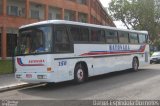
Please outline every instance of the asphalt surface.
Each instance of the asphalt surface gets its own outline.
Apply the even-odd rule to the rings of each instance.
[[[15,79],[15,76],[13,72],[12,74],[10,74],[0,75],[0,93],[6,91],[15,89],[20,88],[27,87],[25,86],[32,85],[27,83],[21,82]]]
[[[5,75],[0,75],[0,88],[4,86],[7,86],[15,84],[20,84],[24,82],[17,81],[15,78],[14,74],[7,74]]]
[[[55,100],[95,100],[108,99],[129,100],[160,100],[160,64],[155,64],[139,69],[141,70],[137,72],[133,72],[130,70],[126,70],[118,72],[111,73],[104,75],[94,77],[90,78],[88,82],[81,84],[74,84],[71,82],[66,82],[55,84],[51,86],[35,86],[35,87],[19,89],[0,93],[0,99],[3,100]]]

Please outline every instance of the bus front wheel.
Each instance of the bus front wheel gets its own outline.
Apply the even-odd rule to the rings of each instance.
[[[134,57],[132,63],[132,70],[134,71],[138,71],[139,64],[138,59],[139,58]]]
[[[85,67],[81,64],[77,64],[79,65],[76,65],[74,72],[74,81],[77,83],[83,83],[87,78],[87,76],[85,71],[86,71]]]

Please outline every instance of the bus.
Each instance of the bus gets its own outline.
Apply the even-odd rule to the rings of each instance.
[[[138,71],[138,68],[149,64],[149,56],[148,31],[138,31],[134,30],[120,29],[113,27],[98,25],[77,22],[61,20],[48,20],[22,26],[19,29],[18,47],[17,45],[16,49],[16,53],[15,60],[16,69],[15,78],[21,81],[31,83],[57,83],[59,82],[73,80],[78,83],[81,83],[87,80],[88,77],[105,74],[107,73],[129,69],[136,71]]]

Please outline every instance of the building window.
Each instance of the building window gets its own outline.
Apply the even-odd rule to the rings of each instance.
[[[18,16],[18,7],[16,6],[7,6],[7,14],[10,15],[14,16]]]
[[[74,11],[66,10],[65,9],[64,18],[65,20],[74,21],[75,21],[75,12]]]
[[[95,16],[91,16],[91,23],[93,24],[97,24],[97,18]]]
[[[12,1],[14,0],[7,0],[7,15],[12,16],[17,16],[24,17],[25,15],[25,1],[17,0]]]
[[[25,17],[25,8],[20,8],[22,9],[18,11],[19,16]]]
[[[31,10],[31,18],[37,19],[41,18],[39,16],[39,11],[37,10]]]
[[[87,14],[83,13],[79,13],[78,15],[78,19],[80,23],[81,22],[87,23],[87,16],[88,18]]]
[[[61,9],[57,8],[50,7],[49,10],[49,15],[48,13],[49,19],[49,20],[56,19],[61,19],[62,14],[61,13]]]
[[[94,24],[95,24],[99,23],[98,22],[96,17],[93,18],[94,22],[93,20]]]
[[[87,0],[77,0],[78,3],[81,4],[87,5]]]
[[[44,19],[44,15],[45,9],[44,5],[31,3],[30,6],[30,18],[39,19],[43,20]]]

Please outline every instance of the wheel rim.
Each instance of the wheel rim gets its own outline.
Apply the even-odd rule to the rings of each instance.
[[[83,80],[84,74],[82,69],[78,69],[77,73],[77,77],[80,81]]]

